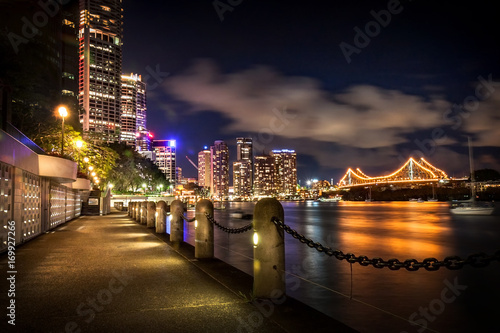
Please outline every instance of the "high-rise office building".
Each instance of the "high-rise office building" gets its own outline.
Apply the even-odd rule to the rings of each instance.
[[[176,183],[176,140],[153,140],[152,144],[155,156],[155,163],[164,174],[166,178],[174,188]]]
[[[266,155],[268,156],[255,156],[254,161],[254,173],[253,196],[272,196],[276,194],[275,185],[274,187],[275,179],[274,181],[275,173],[275,163],[274,165],[275,158],[272,156]]]
[[[30,137],[39,135],[41,127],[33,125],[54,120],[54,112],[60,104],[64,104],[69,110],[65,122],[77,128],[78,122],[78,40],[77,36],[79,15],[78,0],[54,1],[12,0],[0,1],[0,20],[2,27],[0,34],[0,82],[9,89],[12,102],[12,111],[9,122]]]
[[[253,157],[253,149],[252,138],[244,138],[240,137],[236,139],[237,141],[237,149],[236,160],[239,161],[252,161]]]
[[[236,160],[233,164],[233,182],[234,196],[239,197],[247,197],[251,196],[252,192],[253,180],[253,162],[252,139],[240,137],[236,139],[237,146],[236,144],[237,151],[236,156]]]
[[[92,140],[97,140],[107,142],[114,142],[119,141],[121,104],[121,98],[122,48],[122,0],[80,0],[79,47],[79,103],[81,107],[80,121],[84,130],[84,134]]]
[[[120,141],[134,147],[139,151],[151,151],[149,134],[146,128],[146,114],[147,110],[146,95],[146,84],[142,80],[141,76],[133,73],[130,76],[122,75],[121,111],[120,122]]]
[[[294,150],[284,149],[279,150],[273,150],[270,155],[274,158],[274,163],[275,167],[274,174],[274,186],[278,194],[286,195],[295,194],[297,190],[297,168],[296,153]]]
[[[206,187],[206,188],[210,187],[211,179],[211,154],[210,150],[206,149],[204,150],[199,152],[198,155],[198,185],[201,187]]]
[[[250,197],[252,194],[252,186],[253,162],[246,160],[242,160],[233,162],[233,188],[235,197],[246,198]]]
[[[227,198],[229,191],[229,152],[228,147],[224,141],[219,140],[214,142],[214,145],[210,147],[212,160],[211,163],[211,193],[214,198],[219,199],[223,199]]]

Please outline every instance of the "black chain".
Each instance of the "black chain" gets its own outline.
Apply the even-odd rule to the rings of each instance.
[[[247,232],[253,228],[253,224],[251,223],[247,225],[240,228],[230,228],[223,226],[216,221],[215,220],[213,216],[211,216],[207,213],[205,213],[206,216],[209,221],[223,231],[231,234],[235,234]]]
[[[488,255],[483,252],[469,255],[465,260],[457,256],[449,256],[441,261],[434,258],[427,258],[420,262],[415,259],[408,259],[403,262],[397,259],[390,259],[386,261],[381,258],[377,257],[370,259],[366,256],[356,256],[351,253],[344,253],[339,250],[334,250],[310,239],[302,235],[274,216],[271,220],[275,225],[282,229],[296,239],[312,248],[315,248],[318,252],[322,252],[339,260],[345,260],[351,263],[358,263],[363,266],[371,265],[376,268],[382,268],[387,267],[391,270],[397,270],[404,268],[409,271],[416,271],[423,268],[429,271],[439,270],[440,267],[445,267],[451,270],[461,269],[465,265],[470,265],[477,268],[487,266],[493,261],[500,261],[500,250],[496,251],[494,255]]]
[[[194,217],[190,219],[188,219],[183,215],[182,214],[180,215],[183,220],[186,220],[184,221],[191,223],[189,222],[193,222],[197,219]]]

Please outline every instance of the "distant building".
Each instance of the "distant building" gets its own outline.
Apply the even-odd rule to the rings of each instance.
[[[234,196],[239,197],[247,197],[252,195],[253,177],[253,148],[252,139],[240,137],[236,139],[236,145],[237,151],[236,156],[236,160],[233,164],[233,186]]]
[[[135,150],[144,156],[148,153],[146,152],[152,151],[152,142],[153,138],[154,138],[152,133],[147,131],[145,128],[139,128],[135,135]]]
[[[175,189],[176,182],[176,140],[153,140],[153,149],[155,156],[155,163],[164,174],[165,174],[166,178]]]
[[[274,184],[275,168],[274,161],[274,157],[267,155],[269,156],[255,156],[254,161],[254,171],[253,196],[274,196],[276,193]]]
[[[248,161],[252,162],[253,156],[253,147],[252,138],[244,138],[240,137],[236,139],[237,141],[237,149],[236,160],[239,161]]]
[[[135,148],[139,151],[147,151],[151,150],[149,134],[146,129],[147,102],[146,101],[146,84],[142,80],[141,76],[136,74],[131,73],[130,75],[121,75],[122,84],[120,127],[121,125],[120,137],[120,141]]]
[[[198,155],[198,184],[200,187],[204,187],[209,188],[211,183],[211,151],[206,149],[204,150],[199,152]]]
[[[278,194],[286,195],[295,194],[297,190],[297,164],[296,153],[294,150],[284,149],[279,150],[273,150],[270,155],[274,158],[274,163],[275,167],[274,174],[274,187]]]
[[[97,140],[105,142],[119,142],[120,125],[122,78],[122,0],[80,0],[79,49],[79,103],[81,107],[80,121],[83,127],[84,134],[92,140]]]
[[[210,147],[212,161],[211,162],[211,193],[214,198],[219,199],[224,199],[228,197],[229,191],[229,152],[228,147],[224,141],[219,140],[214,142],[214,145]]]
[[[182,168],[180,167],[176,167],[176,184],[181,184],[181,182],[183,177],[182,176]]]
[[[252,194],[252,186],[253,162],[246,160],[242,160],[233,162],[233,192],[235,197],[250,197]]]

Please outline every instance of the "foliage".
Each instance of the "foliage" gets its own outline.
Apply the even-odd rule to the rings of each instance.
[[[500,180],[500,173],[497,171],[493,169],[482,169],[474,172],[475,174],[475,180],[478,181],[487,181]]]
[[[111,171],[108,180],[114,185],[114,191],[121,193],[128,192],[135,192],[142,188],[142,184],[146,184],[148,191],[159,191],[161,184],[161,189],[166,190],[170,184],[163,173],[159,169],[152,161],[142,156],[132,148],[127,146],[124,144],[113,144],[111,147],[116,151],[119,156],[115,168]]]
[[[57,123],[47,123],[44,127],[38,134],[31,138],[36,143],[50,155],[58,156],[70,159],[77,162],[79,171],[84,174],[90,175],[94,171],[101,182],[106,179],[111,170],[114,168],[118,155],[113,149],[102,144],[85,142],[80,132],[74,130],[71,125],[65,125],[64,136],[64,156],[61,156],[62,131],[61,124]],[[82,143],[81,147],[76,146],[78,141]],[[89,170],[92,165],[92,171]]]

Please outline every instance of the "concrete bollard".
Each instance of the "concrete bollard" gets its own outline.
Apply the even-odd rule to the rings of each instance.
[[[141,202],[136,202],[135,205],[135,221],[139,223],[140,223],[141,209]]]
[[[136,221],[137,221],[137,202],[133,202],[132,205],[133,203],[132,219]]]
[[[200,259],[205,258],[214,258],[214,226],[207,218],[205,214],[206,213],[213,217],[214,213],[213,203],[209,200],[205,199],[201,199],[196,205],[195,212],[195,216],[197,223],[195,234],[195,257]]]
[[[134,206],[135,208],[134,216],[134,220],[137,222],[139,222],[140,218],[140,202],[135,202]]]
[[[140,209],[141,207],[140,214],[140,224],[144,224],[145,225],[147,221],[147,201],[142,201],[140,204]]]
[[[161,200],[157,202],[156,207],[156,213],[155,228],[156,226],[155,232],[158,233],[166,233],[166,222],[168,210],[169,208],[166,202],[162,200]]]
[[[282,297],[286,292],[286,288],[284,272],[285,270],[285,256],[284,231],[275,225],[270,219],[275,216],[284,222],[284,211],[282,206],[278,200],[274,198],[265,198],[258,201],[254,209],[254,218],[253,222],[254,234],[254,273],[253,296],[259,298],[267,298],[272,299]]]
[[[179,200],[175,200],[171,202],[170,210],[171,214],[170,227],[170,242],[178,244],[183,241],[184,233],[184,222],[182,216],[184,212],[184,204]]]
[[[129,217],[133,216],[132,215],[132,211],[133,207],[132,206],[132,202],[129,202],[128,205],[128,212],[127,212]]]
[[[148,201],[147,204],[147,211],[146,226],[149,228],[154,228],[155,226],[156,214],[156,203],[152,201]]]

